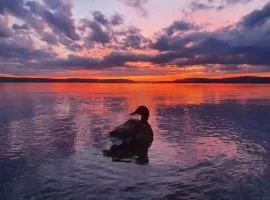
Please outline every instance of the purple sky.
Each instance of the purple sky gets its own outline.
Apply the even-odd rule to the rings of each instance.
[[[11,76],[60,77],[117,78],[129,78],[141,80],[156,79],[166,80],[185,77],[215,77],[249,75],[255,75],[270,76],[270,11],[270,4],[265,0],[168,0],[63,0],[0,0],[0,75]]]

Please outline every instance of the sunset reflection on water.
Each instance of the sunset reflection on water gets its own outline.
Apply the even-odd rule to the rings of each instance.
[[[54,184],[60,184],[64,181],[69,185],[79,181],[82,188],[73,187],[48,192],[59,197],[75,192],[80,196],[81,189],[90,186],[88,182],[91,178],[96,180],[99,187],[106,185],[108,193],[115,198],[122,198],[121,194],[112,193],[115,181],[123,181],[116,190],[125,190],[125,187],[133,187],[146,194],[150,193],[154,199],[158,194],[168,198],[177,191],[181,194],[188,190],[185,186],[198,189],[191,192],[190,197],[203,194],[209,197],[234,194],[241,187],[255,195],[263,190],[266,196],[270,190],[265,185],[270,179],[266,174],[269,170],[269,154],[270,138],[268,134],[270,127],[268,122],[270,115],[270,85],[223,85],[185,84],[0,84],[0,131],[1,135],[0,156],[1,169],[9,168],[1,187],[4,197],[18,197],[22,195],[29,197],[39,193],[42,189],[46,190]],[[108,132],[118,125],[130,118],[129,113],[135,110],[138,105],[147,105],[150,110],[150,123],[154,131],[155,139],[149,151],[150,164],[145,168],[132,164],[125,163],[117,164],[102,156],[102,150],[108,147],[110,142],[106,138]],[[44,182],[43,188],[26,189],[27,180],[32,184]],[[254,185],[252,190],[241,184],[251,177]],[[66,181],[54,174],[58,168],[65,172]],[[99,195],[95,188],[86,191],[94,197]],[[138,175],[137,179],[126,169],[133,169]],[[133,195],[132,191],[126,190],[126,196]],[[205,194],[205,185],[210,186]],[[141,170],[148,174],[148,178],[143,174]],[[130,176],[126,181],[122,176]],[[242,193],[243,198],[248,194]],[[141,182],[145,185],[142,189]],[[158,191],[155,195],[152,191]]]

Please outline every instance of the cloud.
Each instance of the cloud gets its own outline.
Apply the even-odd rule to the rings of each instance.
[[[210,4],[200,2],[196,1],[192,1],[190,5],[190,9],[193,11],[203,10],[212,9],[216,7]]]
[[[270,3],[268,3],[260,10],[256,10],[245,16],[242,21],[243,26],[247,27],[252,28],[256,26],[260,26],[266,23],[270,18]]]
[[[0,38],[7,38],[12,36],[12,32],[5,22],[0,19]]]
[[[19,24],[13,24],[12,27],[12,29],[17,30],[28,30],[29,28],[27,24],[17,25]]]
[[[58,43],[58,39],[55,34],[48,32],[44,32],[41,37],[42,40],[46,42],[50,45],[57,45]]]
[[[104,46],[114,49],[123,50],[127,50],[128,48],[139,49],[144,48],[149,44],[149,39],[143,36],[138,28],[133,26],[123,27],[120,29],[115,28],[116,24],[122,23],[123,19],[117,14],[118,22],[112,22],[101,20],[96,20],[97,13],[93,16],[93,20],[85,19],[81,20],[80,23],[79,29],[86,35],[85,40],[85,45],[88,47],[93,47],[97,44],[101,44]],[[98,16],[103,16],[99,11]],[[105,16],[101,19],[107,19]],[[118,20],[121,19],[121,21]]]
[[[256,10],[248,14],[235,24],[212,31],[207,31],[188,21],[179,20],[173,21],[164,28],[153,38],[146,38],[138,27],[125,25],[123,16],[117,13],[108,17],[100,11],[94,11],[89,19],[78,21],[73,20],[71,1],[55,0],[31,1],[16,0],[0,2],[0,15],[12,15],[11,25],[7,23],[0,16],[0,63],[6,67],[0,66],[0,72],[7,72],[10,65],[10,73],[18,69],[27,70],[31,74],[31,70],[46,70],[50,71],[79,70],[83,69],[90,70],[104,70],[112,69],[117,71],[119,67],[129,69],[135,66],[139,62],[145,62],[151,66],[160,67],[166,66],[185,67],[196,65],[203,65],[207,68],[214,65],[211,70],[236,71],[244,70],[244,65],[253,66],[266,66],[259,70],[270,71],[270,59],[268,55],[270,51],[270,3],[266,4],[262,9]],[[199,9],[210,9],[214,6],[224,5],[249,1],[245,0],[235,2],[228,0],[217,1],[208,0],[206,1],[194,1],[193,7]],[[97,56],[83,56],[80,50],[84,49],[83,53],[90,49],[101,48],[107,47],[112,53],[103,57]],[[146,12],[143,6],[147,1],[118,0],[127,5]],[[52,49],[63,51],[64,55],[59,57]],[[145,52],[140,54],[134,52]],[[66,58],[63,56],[70,54]]]
[[[25,1],[23,0],[14,0],[10,1],[1,1],[0,4],[0,15],[4,15],[8,13],[9,13],[14,16],[25,21],[29,26],[34,28],[38,33],[42,32],[44,28],[44,24],[43,21],[35,17],[25,6]]]
[[[38,33],[42,33],[45,27],[45,23],[49,25],[52,29],[60,33],[64,34],[68,37],[74,40],[79,40],[80,36],[76,33],[76,29],[74,21],[72,18],[72,14],[71,10],[72,6],[70,1],[55,0],[44,0],[45,6],[35,1],[14,0],[10,1],[0,1],[0,14],[4,15],[5,13],[9,13],[16,17],[25,21],[29,25],[35,29]]]
[[[27,15],[28,10],[25,8],[24,7],[24,1],[22,0],[14,0],[10,1],[1,1],[0,4],[0,14],[4,14],[5,12],[9,12],[15,16],[21,18],[25,18]]]
[[[181,34],[173,36],[168,31],[160,35],[151,46],[151,48],[159,50],[160,52],[156,57],[152,59],[152,62],[156,64],[162,64],[179,66],[209,64],[217,64],[228,65],[232,64],[237,65],[245,64],[252,65],[263,65],[270,66],[270,59],[268,55],[270,52],[270,33],[269,31],[270,23],[267,23],[270,15],[269,8],[269,3],[260,10],[254,11],[243,17],[241,21],[233,26],[229,26],[212,32],[200,31],[196,31],[186,34]],[[166,30],[170,28],[170,25]]]
[[[161,34],[161,35],[157,37],[156,41],[151,44],[151,48],[161,51],[179,51],[184,50],[186,45],[190,44],[193,45],[198,43],[211,34],[210,32],[204,32],[196,31],[188,34],[181,34],[173,36],[169,36],[168,34]]]
[[[110,23],[109,21],[104,14],[103,14],[99,11],[95,11],[91,14],[93,14],[93,19],[100,24],[106,26]]]
[[[4,60],[7,62],[15,62],[15,61],[20,63],[27,62],[32,59],[37,60],[44,58],[49,59],[54,57],[54,54],[46,50],[41,50],[33,48],[28,47],[25,45],[21,45],[17,43],[19,42],[12,40],[0,40],[0,60]]]
[[[56,10],[60,8],[61,8],[62,4],[63,6],[63,1],[61,0],[43,0],[43,1],[45,4],[46,5],[50,8],[54,10]]]
[[[228,5],[233,4],[238,4],[236,3],[244,4],[248,3],[252,1],[255,1],[253,0],[223,0],[222,2],[225,4],[230,4]]]
[[[145,17],[146,16],[149,14],[148,11],[142,6],[148,2],[148,0],[117,0],[119,1],[126,5],[135,9],[143,16]]]
[[[122,49],[132,48],[135,49],[141,49],[145,48],[149,45],[150,41],[151,40],[147,38],[142,35],[140,29],[137,28],[133,26],[131,26],[126,29],[126,30],[119,31],[121,32],[115,33],[122,39],[118,42],[122,47]]]
[[[69,38],[64,36],[65,37],[58,37],[58,42],[64,46],[65,49],[66,47],[66,50],[75,51],[77,51],[83,49],[83,46],[79,44],[78,43],[78,42],[73,40]]]
[[[120,14],[116,13],[111,17],[111,19],[110,23],[115,26],[120,25],[124,23],[124,19],[123,18]]]
[[[202,1],[198,0],[200,1],[192,1],[189,6],[192,12],[197,11],[204,10],[215,9],[220,10],[230,6],[234,6],[236,4],[246,4],[255,0],[200,0]]]
[[[242,70],[242,67],[239,65],[229,64],[227,65],[222,65],[218,68],[219,70],[228,71],[235,71]]]
[[[89,26],[92,30],[91,35],[90,33],[89,40],[92,41],[97,42],[103,44],[109,43],[111,38],[110,37],[109,33],[104,31],[101,26],[97,22],[93,21],[89,21]]]
[[[38,16],[42,17],[43,20],[53,29],[60,33],[63,33],[68,37],[73,40],[79,40],[80,38],[78,34],[76,33],[76,29],[74,21],[72,18],[71,11],[71,5],[67,3],[65,4],[61,4],[61,7],[55,11],[51,11],[37,2],[31,1],[30,1],[26,3],[26,6],[28,6],[32,12]]]
[[[198,28],[198,27],[191,23],[184,21],[174,21],[170,26],[165,29],[165,30],[169,36],[170,35],[171,35],[178,31],[183,31],[194,30]]]
[[[86,19],[88,18],[81,19],[78,28],[83,34],[81,35],[84,35],[85,46],[89,48],[90,47],[94,47],[96,43],[97,44],[107,45],[112,42],[113,36],[114,35],[113,26],[110,20],[102,13],[98,11],[95,11],[92,13],[93,17],[92,19]]]
[[[40,65],[45,66],[52,68],[58,67],[59,68],[70,69],[74,69],[78,70],[83,69],[96,69],[101,70],[108,69],[116,67],[124,67],[126,62],[133,62],[148,61],[149,57],[144,55],[128,53],[118,52],[112,52],[112,53],[108,55],[101,59],[90,57],[86,57],[74,55],[70,54],[67,59],[56,59],[42,62]]]

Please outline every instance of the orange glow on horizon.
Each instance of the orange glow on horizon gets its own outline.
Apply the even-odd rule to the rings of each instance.
[[[218,75],[206,76],[202,73],[190,73],[186,72],[186,73],[173,74],[155,75],[140,75],[142,76],[131,75],[123,76],[125,75],[120,76],[114,75],[101,75],[100,70],[91,70],[91,75],[89,75],[89,71],[85,70],[83,70],[78,73],[66,73],[69,75],[64,75],[56,73],[50,76],[20,76],[8,74],[0,74],[0,76],[5,77],[29,78],[40,78],[61,79],[77,78],[82,79],[127,79],[135,81],[173,81],[177,79],[194,78],[226,78],[233,77],[248,76],[269,77],[270,77],[270,72],[268,73],[248,73],[230,74]]]

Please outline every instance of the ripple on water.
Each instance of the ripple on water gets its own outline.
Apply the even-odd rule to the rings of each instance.
[[[0,199],[266,199],[270,199],[270,139],[269,134],[270,126],[269,122],[270,112],[270,86],[253,85],[248,87],[241,85],[172,85],[124,84],[120,85],[92,84],[87,85],[53,84],[16,84],[1,86],[0,101],[0,170],[2,175],[0,182]],[[108,147],[109,142],[105,137],[110,130],[127,120],[129,114],[138,104],[144,104],[149,106],[151,113],[150,122],[155,133],[155,139],[149,153],[150,165],[137,165],[133,163],[113,162],[102,155],[102,150]]]

